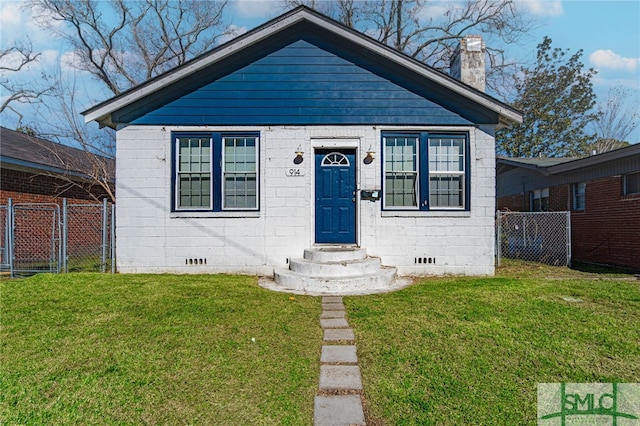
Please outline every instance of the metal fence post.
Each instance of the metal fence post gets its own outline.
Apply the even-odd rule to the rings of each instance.
[[[7,258],[9,264],[10,276],[14,279],[14,239],[13,232],[14,226],[13,203],[11,198],[9,197],[7,207],[7,216],[6,220],[7,224],[6,226],[7,244],[6,248]]]
[[[116,208],[115,204],[112,204],[111,209],[111,216],[110,243],[111,265],[111,272],[113,275],[116,271],[115,256],[115,221],[116,215],[115,217]]]
[[[63,258],[62,239],[62,227],[64,226],[61,222],[61,218],[59,205],[55,205],[54,214],[52,234],[52,257],[55,252],[55,244],[56,240],[55,235],[56,224],[57,224],[58,238],[58,243],[57,252],[58,258],[56,264],[56,273],[60,273],[62,268],[61,262],[64,262]],[[57,215],[57,220],[55,219]]]
[[[499,210],[497,210],[497,216],[496,237],[496,254],[497,266],[500,267],[501,265],[501,218],[502,212]]]
[[[108,208],[107,199],[105,198],[103,199],[102,218],[102,244],[101,267],[101,271],[103,274],[106,270],[107,254],[108,226]]]
[[[62,270],[64,273],[68,273],[68,235],[68,219],[67,198],[63,198],[62,203],[62,224],[61,247],[61,254]]]
[[[567,254],[567,265],[568,267],[572,267],[572,258],[571,235],[571,213],[572,212],[568,211],[566,213],[567,217],[566,222],[566,232]]]

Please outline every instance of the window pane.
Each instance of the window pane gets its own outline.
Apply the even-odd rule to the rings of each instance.
[[[196,138],[178,138],[178,169],[177,173],[178,187],[178,208],[210,208],[210,195],[211,189],[210,184],[211,142],[210,138]]]
[[[444,172],[449,171],[456,172],[460,172],[464,171],[464,156],[465,158],[464,147],[465,141],[460,138],[429,138],[429,162],[430,172]]]
[[[586,183],[582,183],[574,184],[573,188],[574,192],[573,197],[573,206],[574,210],[584,210],[585,206],[585,197]]]
[[[385,137],[384,141],[385,147],[385,205],[391,207],[417,207],[417,160],[418,136],[399,136],[397,137]]]
[[[461,137],[447,136],[441,137],[431,137],[428,142],[429,174],[429,204],[430,208],[465,208],[465,188],[464,186],[466,169],[465,164],[466,154],[465,156],[466,139]]]
[[[634,194],[640,193],[640,173],[636,173],[632,174],[624,175],[624,186],[625,192],[624,190],[625,195]]]
[[[223,194],[224,208],[257,208],[257,145],[255,137],[224,137]]]
[[[535,212],[549,211],[549,188],[544,188],[546,189],[532,191],[532,211]]]
[[[457,208],[464,207],[464,197],[463,176],[448,176],[437,175],[433,176],[430,176],[430,207],[453,207]]]

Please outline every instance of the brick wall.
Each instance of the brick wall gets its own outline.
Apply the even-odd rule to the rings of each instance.
[[[83,200],[94,202],[96,201],[83,189],[75,186],[69,187],[64,180],[45,175],[41,175],[20,171],[2,168],[0,171],[0,205],[5,205],[10,197],[14,203],[52,203],[61,204],[61,199],[66,198],[80,201]],[[105,192],[97,186],[92,189],[93,194],[100,199],[106,196]]]
[[[520,211],[530,211],[530,200],[529,193],[524,194],[516,194],[508,196],[499,197],[497,201],[497,209],[501,210]]]
[[[554,186],[549,188],[549,211],[566,211],[571,210],[571,185],[560,185],[558,186]]]
[[[614,265],[636,268],[640,268],[640,195],[622,196],[622,176],[614,176],[587,182],[585,192],[585,211],[572,211],[571,216],[572,238],[572,259],[575,261]],[[550,188],[550,211],[566,211],[572,209],[572,185],[561,185]],[[522,194],[502,197],[498,200],[498,208],[516,211],[529,211],[529,193],[526,193],[526,207],[522,209]]]
[[[640,195],[622,196],[622,176],[615,176],[587,182],[585,196],[585,211],[572,211],[572,247],[573,259],[579,261],[590,262],[640,268]]]
[[[13,204],[54,204],[62,207],[63,198],[67,198],[68,207],[68,233],[67,237],[68,255],[78,257],[100,250],[102,237],[102,206],[84,206],[102,204],[94,199],[83,189],[74,187],[61,191],[64,181],[53,177],[2,168],[0,178],[0,205],[6,206],[10,198]],[[60,221],[61,210],[54,207],[41,206],[37,208],[20,208],[14,211],[14,256],[16,265],[26,262],[33,263],[45,263],[52,258],[56,258],[57,244],[53,248],[50,241],[60,239],[59,230],[56,224]],[[103,189],[93,192],[101,198],[105,195]],[[0,226],[0,238],[4,239],[4,226]],[[8,262],[5,258],[1,262]]]

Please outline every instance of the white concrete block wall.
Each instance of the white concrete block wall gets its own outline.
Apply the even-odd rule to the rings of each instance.
[[[117,132],[117,188],[116,253],[119,272],[209,273],[220,272],[270,275],[275,267],[286,267],[289,258],[301,257],[304,249],[314,244],[314,148],[322,146],[357,148],[357,183],[359,189],[382,189],[381,131],[401,128],[376,128],[371,126],[327,127],[186,127],[126,126]],[[470,212],[381,212],[381,202],[359,201],[358,206],[357,231],[360,244],[371,255],[380,256],[384,264],[398,267],[400,275],[439,275],[446,274],[489,275],[494,273],[495,149],[492,133],[473,128],[457,128],[470,132],[471,208]],[[239,131],[260,131],[260,211],[244,213],[171,213],[172,180],[171,131]],[[369,148],[376,151],[376,159],[369,165],[362,162]],[[292,162],[299,146],[304,152],[304,162],[298,166]],[[290,168],[301,168],[305,176],[287,177]],[[416,258],[431,259],[431,263],[416,263]],[[409,130],[443,130],[413,127]]]

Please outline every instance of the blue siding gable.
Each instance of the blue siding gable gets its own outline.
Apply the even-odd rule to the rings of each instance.
[[[438,87],[425,87],[414,82],[401,71],[377,64],[374,59],[337,47],[330,42],[312,37],[301,37],[277,47],[265,46],[266,53],[249,53],[250,58],[227,67],[184,78],[187,82],[142,105],[133,105],[114,114],[115,122],[156,125],[329,125],[367,124],[390,125],[466,125],[495,119],[470,116],[464,112],[464,106],[455,100],[446,106],[447,98]]]

